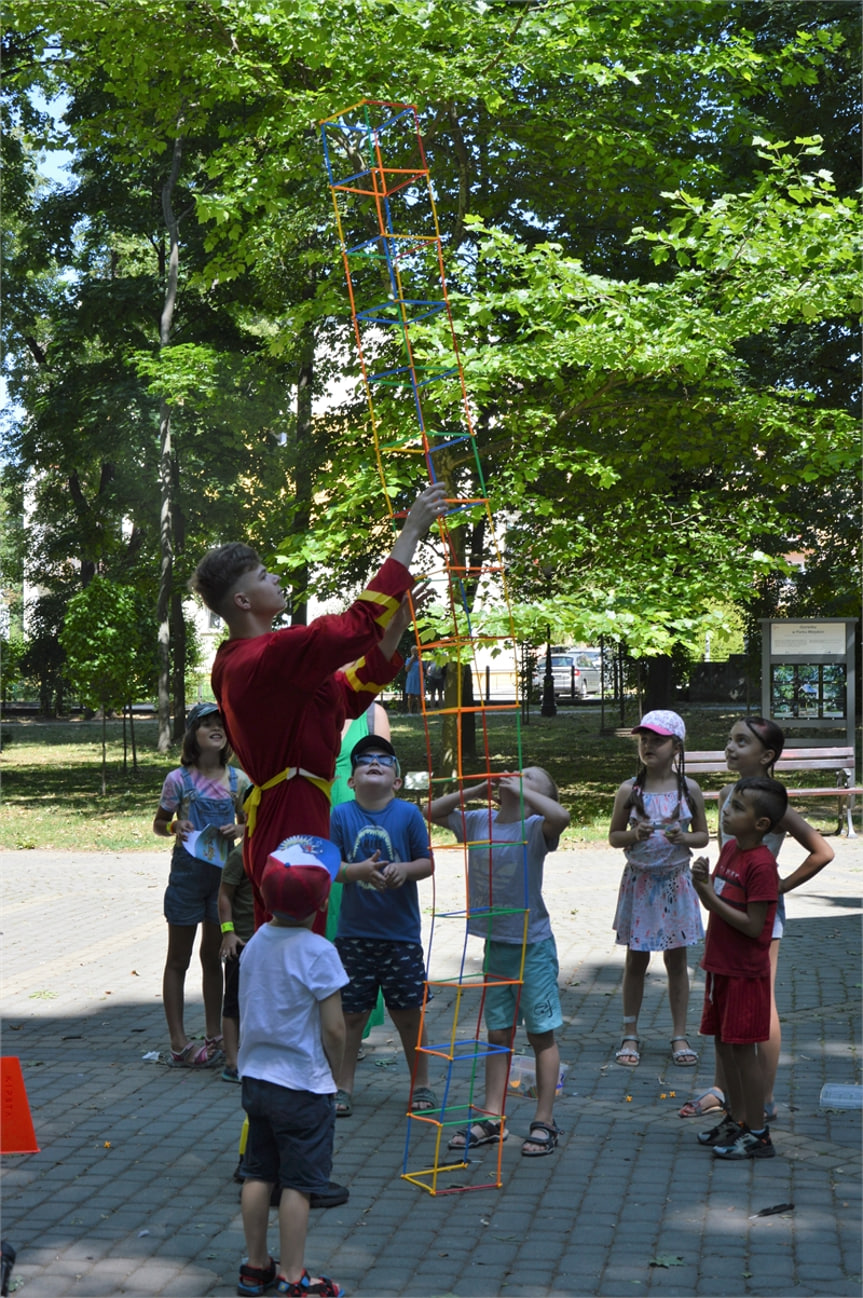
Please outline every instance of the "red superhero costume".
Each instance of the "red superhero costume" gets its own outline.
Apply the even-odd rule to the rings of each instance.
[[[345,719],[360,716],[376,693],[393,679],[403,663],[399,655],[388,661],[376,646],[414,580],[408,570],[396,560],[388,559],[354,603],[342,614],[321,616],[306,627],[292,627],[249,638],[232,639],[219,646],[212,674],[212,684],[233,752],[255,787],[247,804],[248,826],[244,842],[244,866],[253,884],[256,928],[271,917],[257,888],[269,854],[286,838],[297,833],[329,837],[330,789]],[[315,930],[323,932],[324,913],[316,919]],[[339,670],[347,661],[356,663],[347,673]]]

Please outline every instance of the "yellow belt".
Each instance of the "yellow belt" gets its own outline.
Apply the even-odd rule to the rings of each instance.
[[[272,788],[282,781],[289,781],[297,776],[301,776],[320,789],[329,802],[331,798],[332,781],[325,779],[297,766],[287,768],[260,786],[254,784],[244,800],[244,808],[246,815],[246,833],[249,838],[253,836],[255,826],[258,806],[261,801],[263,792]]]

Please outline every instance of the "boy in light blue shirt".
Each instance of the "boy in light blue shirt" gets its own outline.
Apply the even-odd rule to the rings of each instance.
[[[560,1055],[555,1033],[563,1024],[558,988],[558,960],[548,912],[541,894],[546,853],[555,849],[571,817],[559,803],[556,785],[545,770],[529,766],[519,773],[508,773],[433,801],[428,811],[430,822],[450,829],[461,842],[469,843],[469,933],[485,938],[484,969],[491,984],[485,990],[485,1020],[489,1043],[502,1049],[486,1056],[485,1110],[490,1114],[503,1114],[508,1064],[507,1050],[512,1048],[517,1022],[523,1018],[536,1063],[536,1111],[521,1151],[526,1158],[553,1154],[560,1133],[553,1120],[553,1108],[559,1076]],[[504,1120],[488,1117],[455,1134],[448,1147],[458,1149],[506,1140]],[[489,804],[482,810],[462,810],[461,803],[480,798]],[[523,973],[521,968],[522,946],[526,946]],[[525,938],[525,909],[529,913]]]

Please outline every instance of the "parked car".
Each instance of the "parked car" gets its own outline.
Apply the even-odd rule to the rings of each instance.
[[[583,699],[590,695],[599,695],[602,687],[601,652],[599,648],[588,647],[580,649],[566,648],[552,648],[551,665],[556,697]],[[537,654],[537,663],[534,676],[534,685],[542,692],[545,673],[545,654],[541,649]],[[607,651],[605,685],[607,693],[611,690],[612,668]]]
[[[575,651],[576,665],[585,683],[585,693],[590,694],[600,694],[602,684],[601,655],[600,649],[587,648]],[[610,677],[607,670],[606,687],[610,684]],[[608,669],[608,662],[606,658],[606,664]]]
[[[553,650],[550,662],[555,694],[559,698],[572,698],[583,700],[588,695],[588,684],[577,661],[577,651],[571,650],[563,651]],[[537,663],[534,675],[534,684],[541,693],[544,685],[546,665],[546,655],[541,650],[537,656]]]

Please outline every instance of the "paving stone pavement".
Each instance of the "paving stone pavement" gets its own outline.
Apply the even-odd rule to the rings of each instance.
[[[570,1071],[555,1116],[564,1133],[553,1157],[520,1158],[520,1139],[532,1114],[531,1101],[517,1094],[507,1103],[511,1136],[503,1148],[502,1187],[432,1195],[401,1177],[406,1152],[408,1075],[390,1021],[373,1031],[357,1075],[353,1117],[337,1122],[334,1178],[351,1186],[348,1205],[312,1214],[306,1262],[361,1298],[457,1298],[663,1295],[847,1296],[861,1293],[861,1112],[819,1108],[823,1083],[860,1083],[862,839],[833,838],[836,862],[789,901],[790,923],[781,949],[778,996],[784,1027],[775,1160],[722,1164],[695,1142],[699,1121],[678,1119],[679,1104],[712,1081],[712,1044],[703,1041],[697,1070],[671,1066],[665,974],[658,956],[651,962],[640,1029],[644,1044],[641,1067],[630,1071],[611,1062],[619,1037],[622,954],[610,929],[623,855],[599,845],[577,848],[549,858],[545,889],[558,942],[565,1023],[560,1046]],[[12,1283],[28,1298],[232,1294],[243,1245],[237,1186],[232,1180],[241,1120],[239,1088],[221,1082],[218,1072],[172,1071],[142,1058],[167,1046],[160,994],[165,938],[161,901],[168,870],[167,852],[111,853],[2,852],[4,1054],[20,1057],[40,1153],[5,1158],[2,1232],[18,1252]],[[432,977],[459,970],[463,921],[437,919],[433,936]],[[464,905],[460,851],[437,852],[437,913]],[[483,1147],[465,1172],[441,1177],[440,1188],[494,1181],[496,1149]],[[430,1011],[431,1039],[445,1039],[452,1020],[451,990],[441,990]],[[191,969],[187,984],[189,1030],[203,1032],[199,980]],[[696,1030],[704,981],[694,947],[690,1025]],[[414,1160],[415,1134],[407,1147],[408,1171],[422,1165],[426,1123],[419,1126],[419,1165]],[[761,1219],[753,1214],[784,1202],[794,1209]],[[783,855],[784,873],[796,864],[794,843]],[[433,1060],[432,1085],[444,1079]],[[430,915],[431,882],[422,897]]]

